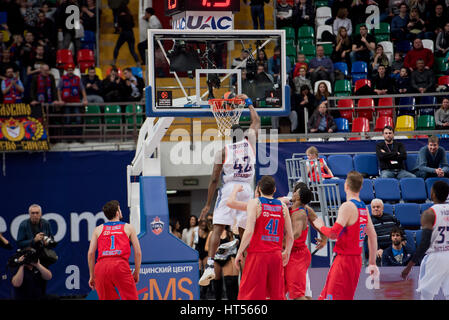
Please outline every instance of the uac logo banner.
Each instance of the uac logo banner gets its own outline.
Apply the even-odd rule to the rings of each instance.
[[[44,115],[43,107],[39,105],[31,106],[29,104],[20,103],[16,104],[0,104],[0,152],[17,151],[40,151],[49,150],[49,144],[47,130],[44,125],[43,121]]]

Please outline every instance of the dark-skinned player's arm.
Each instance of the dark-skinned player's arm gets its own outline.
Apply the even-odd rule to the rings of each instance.
[[[250,112],[250,125],[248,131],[248,140],[254,149],[255,150],[257,140],[259,131],[261,127],[261,120],[254,107],[252,101],[247,95],[243,94],[242,94],[237,96],[237,98],[243,99]]]
[[[305,211],[306,210],[299,210],[294,212],[291,216],[291,222],[293,234],[293,238],[294,240],[298,239],[301,235],[305,227],[307,221],[307,217]]]
[[[224,149],[216,153],[215,158],[213,169],[209,183],[208,190],[208,194],[206,204],[203,208],[199,217],[199,221],[204,220],[206,215],[210,211],[211,203],[217,188],[225,159],[225,154]]]
[[[314,222],[318,217],[314,210],[310,207],[308,205],[304,206],[306,207],[308,214],[308,218],[310,222],[310,223],[315,230],[320,233],[320,238],[315,238],[316,242],[317,242],[316,249],[317,250],[319,250],[323,248],[326,244],[328,240],[328,237],[323,234],[315,225]]]
[[[421,216],[421,225],[422,233],[420,245],[418,247],[412,258],[402,272],[401,277],[406,280],[411,270],[414,265],[419,263],[423,257],[430,246],[431,242],[431,237],[433,230],[433,226],[435,222],[436,217],[433,209],[429,208],[430,209],[425,210]]]
[[[257,216],[258,211],[260,211],[260,203],[259,199],[252,199],[248,202],[247,209],[247,218],[245,230],[243,235],[239,249],[235,258],[235,267],[240,271],[240,264],[244,258],[243,254],[246,250],[251,240],[252,236],[254,232]]]
[[[286,205],[282,203],[284,218],[284,231],[285,247],[282,253],[283,264],[284,268],[288,263],[290,255],[294,240],[293,237],[292,223],[290,217],[289,211]]]

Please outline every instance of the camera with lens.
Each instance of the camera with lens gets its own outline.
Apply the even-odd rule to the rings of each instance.
[[[253,56],[251,55],[249,55],[246,62],[246,69],[247,73],[246,76],[248,80],[254,80],[257,74],[257,64]]]
[[[38,252],[33,248],[27,248],[23,249],[18,249],[16,253],[8,260],[8,266],[12,267],[16,267],[20,266],[24,264],[28,264],[37,263],[38,261]],[[25,258],[21,261],[18,259],[23,256]]]
[[[44,236],[43,238],[43,242],[45,246],[47,246],[51,247],[56,245],[56,240],[55,242],[53,238],[48,236]]]

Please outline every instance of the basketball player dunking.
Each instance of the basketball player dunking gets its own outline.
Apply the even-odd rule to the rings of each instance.
[[[435,295],[439,292],[441,287],[446,300],[449,300],[449,203],[446,201],[449,194],[449,185],[443,181],[436,181],[431,188],[431,198],[434,203],[432,207],[423,212],[421,219],[422,232],[421,241],[414,255],[408,265],[402,272],[401,276],[406,279],[413,266],[421,261],[417,292],[420,292],[421,300],[433,300]]]
[[[206,286],[215,278],[214,263],[213,259],[220,243],[220,237],[226,225],[233,226],[236,220],[241,239],[246,223],[246,211],[241,211],[232,209],[226,205],[226,201],[233,189],[236,183],[243,185],[244,190],[240,192],[238,200],[248,202],[253,196],[251,184],[254,178],[256,157],[255,150],[256,142],[260,125],[260,119],[254,108],[251,99],[243,94],[236,97],[244,100],[250,112],[251,123],[248,131],[244,133],[239,125],[232,126],[231,131],[233,142],[227,145],[215,155],[215,161],[208,189],[208,195],[206,203],[200,214],[199,221],[203,220],[209,211],[220,177],[222,175],[223,187],[219,190],[213,214],[213,230],[208,251],[209,256],[205,270],[199,281],[200,286]]]
[[[362,251],[365,235],[368,235],[369,259],[369,265],[368,269],[371,275],[377,276],[379,271],[376,265],[377,239],[376,233],[370,217],[364,203],[360,200],[359,195],[363,181],[363,176],[354,170],[348,173],[344,186],[344,189],[347,195],[347,201],[341,205],[338,212],[337,219],[332,228],[325,227],[322,219],[319,218],[314,221],[315,226],[326,236],[333,240],[337,240],[334,249],[336,255],[330,268],[324,288],[319,296],[319,300],[353,300],[359,279],[362,263]]]
[[[141,261],[141,250],[134,226],[120,221],[122,215],[118,201],[112,200],[105,204],[103,208],[103,212],[109,221],[95,228],[90,243],[88,254],[88,263],[90,276],[89,285],[92,289],[97,291],[100,300],[117,300],[119,297],[115,289],[117,289],[122,300],[138,300],[136,284],[139,280],[139,276]],[[133,247],[135,260],[135,269],[132,274],[128,261],[131,253],[130,241]],[[97,262],[95,265],[95,253],[98,246],[98,255]]]

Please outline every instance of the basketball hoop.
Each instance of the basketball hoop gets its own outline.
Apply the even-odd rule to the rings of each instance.
[[[238,124],[240,117],[245,105],[245,101],[242,99],[235,98],[231,99],[211,99],[208,101],[215,118],[216,119],[219,132],[219,136],[226,135],[226,130],[230,129],[234,124]]]

